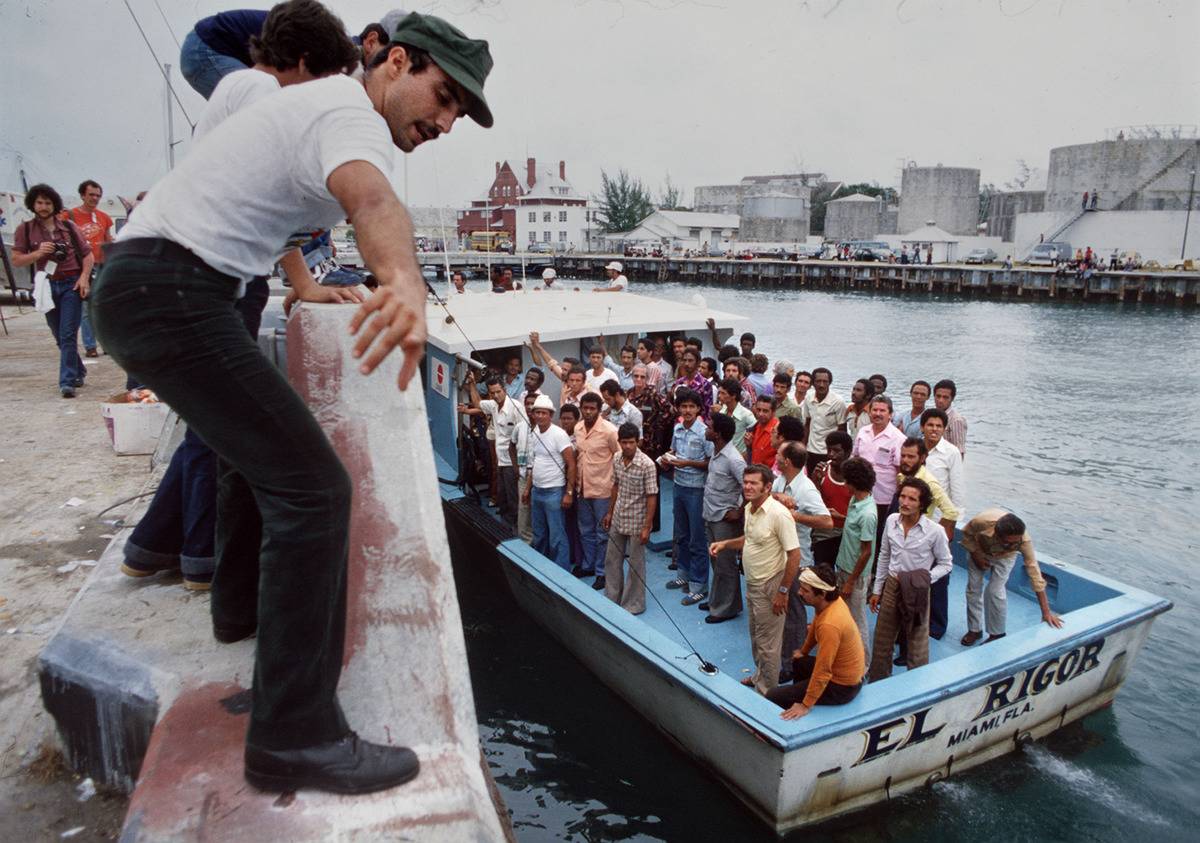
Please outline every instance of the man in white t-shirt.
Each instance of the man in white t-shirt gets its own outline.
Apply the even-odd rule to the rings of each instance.
[[[599,393],[601,385],[609,380],[619,380],[616,372],[604,365],[605,354],[603,348],[599,346],[593,346],[588,353],[590,367],[585,376],[585,391]]]
[[[518,503],[518,480],[516,470],[516,427],[525,420],[524,409],[519,401],[507,395],[503,382],[499,377],[490,377],[486,383],[489,399],[480,400],[478,390],[474,388],[474,376],[473,371],[468,375],[466,391],[471,405],[458,405],[458,412],[468,415],[484,415],[489,419],[495,434],[495,454],[498,478],[497,504],[502,517],[512,525],[516,525]]]
[[[425,346],[425,287],[414,251],[412,224],[389,181],[396,146],[406,153],[450,130],[459,117],[469,115],[484,128],[493,125],[482,87],[493,63],[486,42],[473,40],[439,18],[412,13],[399,22],[390,45],[376,53],[362,81],[339,75],[279,90],[229,117],[193,147],[180,164],[151,189],[114,244],[92,294],[96,331],[116,362],[163,398],[253,488],[262,516],[262,545],[238,548],[245,615],[213,630],[223,641],[258,635],[244,771],[249,784],[271,792],[311,788],[342,793],[365,793],[395,786],[416,776],[420,763],[410,749],[361,741],[351,732],[335,696],[343,654],[352,483],[325,433],[281,372],[261,354],[233,306],[246,282],[269,271],[294,231],[327,228],[348,217],[355,228],[364,261],[380,285],[350,321],[359,376],[371,373],[397,345],[404,354],[397,385],[404,390],[414,377]]]
[[[352,71],[357,65],[360,51],[346,35],[340,20],[314,0],[299,3],[282,3],[274,7],[265,20],[260,34],[250,39],[249,52],[254,63],[252,67],[228,73],[217,84],[193,132],[193,141],[199,141],[232,115],[284,87]],[[279,263],[291,286],[283,304],[287,314],[296,301],[334,303],[363,301],[362,295],[353,288],[323,287],[316,281],[299,248],[292,248],[281,257]]]
[[[593,292],[621,292],[628,290],[628,279],[622,274],[623,270],[622,264],[616,261],[612,261],[605,266],[605,270],[608,281],[608,286],[593,288]]]
[[[552,423],[555,408],[548,396],[541,395],[532,404],[530,461],[528,472],[532,484],[523,499],[531,505],[531,523],[534,548],[565,570],[571,569],[570,550],[564,512],[573,505],[576,474],[576,458],[570,435],[562,428]]]

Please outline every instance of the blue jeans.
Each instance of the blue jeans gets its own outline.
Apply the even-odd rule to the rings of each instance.
[[[703,515],[703,487],[689,487],[675,483],[674,488],[673,517],[674,521],[673,531],[679,579],[687,579],[692,593],[707,593],[709,564]]]
[[[229,73],[247,68],[242,62],[213,50],[193,31],[189,32],[181,46],[180,71],[186,81],[207,100],[221,79]]]
[[[604,576],[604,567],[609,535],[600,525],[609,508],[609,497],[596,499],[582,498],[577,501],[577,516],[583,552],[583,560],[580,566],[587,572],[593,572],[598,576]]]
[[[565,570],[570,570],[570,553],[565,529],[564,512],[561,505],[565,487],[539,488],[535,486],[531,491],[531,522],[534,548]]]
[[[44,315],[60,351],[59,372],[59,389],[75,388],[87,375],[78,351],[78,335],[83,304],[80,294],[74,289],[78,276],[50,282],[54,309]]]
[[[168,569],[180,568],[186,577],[205,577],[211,575],[215,566],[216,481],[217,457],[190,427],[176,450],[148,509],[129,538],[123,550],[126,558],[146,566]]]
[[[90,315],[90,309],[85,301],[81,307],[80,332],[81,337],[84,348],[90,351],[96,349],[97,344],[91,324]]]

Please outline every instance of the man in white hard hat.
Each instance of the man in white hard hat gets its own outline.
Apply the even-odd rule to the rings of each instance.
[[[555,268],[545,268],[542,273],[542,277],[544,285],[541,289],[547,291],[561,291],[565,288],[556,284],[557,274]]]
[[[606,265],[605,270],[609,282],[609,286],[593,288],[593,292],[620,292],[627,291],[628,287],[628,279],[622,274],[623,268],[622,263],[615,261],[611,261]]]

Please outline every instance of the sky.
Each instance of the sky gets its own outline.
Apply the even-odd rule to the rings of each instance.
[[[902,163],[977,167],[984,183],[1002,185],[1016,176],[1019,158],[1044,172],[1051,147],[1102,140],[1108,128],[1127,125],[1200,123],[1200,64],[1194,56],[1200,6],[1195,0],[711,0],[435,0],[409,3],[403,8],[437,14],[489,43],[496,64],[485,88],[496,122],[490,131],[462,119],[447,136],[418,148],[392,176],[398,193],[412,205],[462,206],[486,192],[497,160],[510,160],[521,173],[525,157],[567,162],[567,178],[585,195],[599,192],[601,171],[629,170],[657,194],[668,177],[689,205],[696,185],[734,183],[744,175],[819,171],[834,179],[897,186]],[[110,194],[134,195],[167,173],[165,83],[123,0],[0,0],[0,190],[19,191],[22,165],[30,183],[47,180],[69,197],[83,178],[97,179]],[[178,44],[199,18],[226,9],[270,5],[252,0],[128,0],[160,61],[178,67]],[[176,158],[188,154],[190,129],[205,103],[172,71],[182,108],[175,109]],[[328,1],[352,34],[393,7],[385,0]]]

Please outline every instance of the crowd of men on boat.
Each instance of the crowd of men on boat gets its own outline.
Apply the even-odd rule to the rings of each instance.
[[[646,548],[663,525],[659,498],[665,476],[672,484],[669,590],[715,625],[747,614],[755,672],[742,681],[781,706],[786,719],[804,716],[814,705],[846,703],[855,697],[864,683],[889,677],[895,664],[914,670],[929,662],[929,640],[940,640],[948,629],[948,587],[956,525],[965,518],[967,421],[954,407],[958,389],[952,379],[914,381],[902,406],[893,403],[883,373],[857,379],[847,400],[832,390],[833,373],[823,366],[808,371],[762,354],[752,333],[743,333],[738,346],[719,342],[713,320],[708,321],[717,358],[706,356],[699,336],[646,336],[619,347],[598,336],[584,359],[554,358],[534,331],[527,346],[535,365],[524,371],[519,349],[483,379],[469,373],[459,411],[474,420],[477,440],[493,459],[492,501],[525,542],[635,615],[646,611]],[[1006,636],[1006,586],[1019,552],[1046,624],[1062,625],[1049,606],[1031,538],[1018,515],[991,507],[966,520],[957,539],[969,556],[964,647]],[[560,381],[556,405],[548,393],[547,372]],[[867,612],[877,615],[872,635]]]

